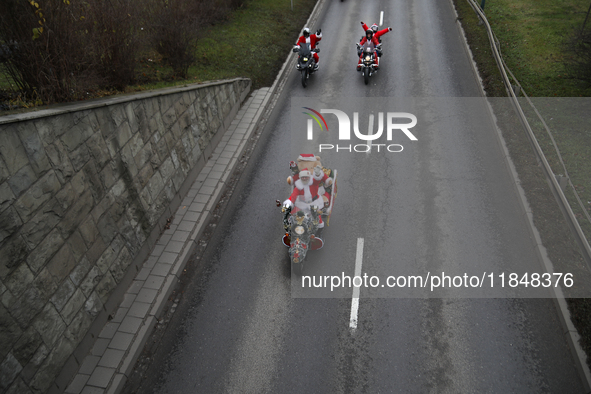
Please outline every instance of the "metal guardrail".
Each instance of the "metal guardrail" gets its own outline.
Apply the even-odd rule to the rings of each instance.
[[[505,87],[513,105],[521,121],[534,148],[534,151],[548,181],[552,192],[558,204],[566,219],[568,224],[580,247],[582,255],[586,262],[589,269],[591,270],[591,248],[579,224],[565,195],[556,178],[530,126],[513,89],[507,73],[507,68],[502,58],[493,32],[487,19],[482,10],[475,0],[467,0],[484,24],[486,28],[494,57],[502,76]],[[535,108],[528,97],[531,107]],[[568,180],[570,185],[574,188],[569,178]],[[511,74],[512,78],[516,81],[518,80]],[[583,212],[587,213],[583,205]],[[580,201],[575,190],[576,197]]]

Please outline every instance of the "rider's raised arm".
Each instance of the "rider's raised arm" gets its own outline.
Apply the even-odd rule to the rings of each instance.
[[[378,38],[383,35],[393,30],[391,29],[393,28],[389,27],[375,33],[374,37]]]
[[[315,37],[316,44],[318,44],[316,43],[322,39],[322,34],[321,29],[318,29],[316,32]]]

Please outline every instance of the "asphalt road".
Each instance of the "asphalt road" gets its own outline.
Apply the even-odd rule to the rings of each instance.
[[[481,92],[448,1],[330,1],[316,28],[322,27],[320,70],[304,89],[295,70],[289,75],[285,88],[212,239],[199,263],[198,274],[190,280],[137,392],[178,393],[424,392],[579,393],[584,391],[552,301],[542,298],[508,298],[512,293],[453,288],[430,294],[389,287],[361,288],[359,304],[352,319],[352,289],[301,289],[301,279],[291,275],[286,248],[281,243],[281,216],[273,201],[287,197],[288,162],[304,152],[318,153],[318,144],[349,144],[335,139],[336,118],[326,113],[330,133],[316,130],[315,140],[307,141],[301,108],[341,108],[350,115],[358,110],[362,130],[371,112],[392,111],[416,114],[415,142],[399,131],[387,143],[403,146],[402,152],[322,152],[323,164],[339,170],[339,193],[329,227],[325,231],[326,247],[308,254],[306,276],[353,275],[360,254],[363,270],[383,281],[389,275],[422,275],[443,272],[476,275],[542,269],[512,178],[486,108],[481,105]],[[355,44],[363,34],[359,21],[379,23],[383,11],[383,27],[391,26],[394,30],[383,37],[384,47],[380,70],[366,87],[356,66]]]

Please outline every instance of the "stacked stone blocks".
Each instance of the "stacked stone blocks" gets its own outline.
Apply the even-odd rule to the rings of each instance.
[[[237,80],[168,90],[29,114],[0,118],[0,393],[42,393],[60,390],[58,376],[67,362],[81,362],[85,353],[83,348],[76,354],[86,336],[94,336],[91,329],[101,314],[105,319],[121,301],[114,296],[117,288],[125,285],[125,277],[135,273],[134,261],[143,261],[162,227],[174,201],[180,201],[189,176],[215,146],[216,137],[229,123],[232,114],[251,87],[248,79]]]

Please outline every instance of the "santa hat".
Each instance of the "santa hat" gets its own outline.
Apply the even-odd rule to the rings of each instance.
[[[300,154],[298,158],[299,161],[316,161],[316,156],[313,154]]]
[[[311,175],[310,171],[306,168],[301,171],[300,170],[299,176],[300,178],[305,177],[310,177]]]

